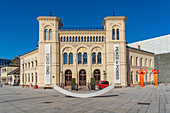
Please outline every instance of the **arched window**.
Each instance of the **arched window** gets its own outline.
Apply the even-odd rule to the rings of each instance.
[[[133,57],[131,55],[130,60],[130,65],[133,65]]]
[[[67,37],[67,43],[69,40],[67,35]]]
[[[82,62],[82,54],[80,53],[78,53],[78,64],[81,64]]]
[[[50,28],[49,33],[49,40],[52,40],[52,30]]]
[[[136,66],[138,66],[138,57],[136,57]]]
[[[66,37],[64,35],[64,42],[66,42]]]
[[[61,42],[63,42],[63,37],[61,37]]]
[[[136,73],[136,82],[138,82],[138,73]]]
[[[67,53],[64,53],[64,64],[67,64]]]
[[[96,53],[92,53],[92,64],[96,64]]]
[[[83,56],[83,63],[86,64],[87,64],[87,53],[84,53]]]
[[[133,72],[132,70],[130,78],[130,81],[133,85]]]
[[[80,37],[79,35],[78,42],[80,42]]]
[[[81,38],[81,42],[83,42],[83,35]]]
[[[73,64],[73,53],[70,53],[69,56],[69,64]]]
[[[98,53],[98,64],[101,64],[101,53]]]
[[[92,35],[90,38],[90,42],[92,42]]]
[[[99,42],[101,42],[101,36],[99,36]]]
[[[117,40],[119,40],[119,29],[117,29]]]
[[[25,82],[27,82],[27,74],[25,74]]]
[[[74,37],[73,35],[72,40],[74,43]]]
[[[45,40],[48,40],[48,30],[46,28],[44,32],[45,34]]]
[[[28,72],[28,82],[30,82],[30,74]]]
[[[112,40],[115,40],[115,29],[112,29]]]
[[[34,82],[33,73],[32,74],[32,82]]]
[[[93,36],[93,42],[95,42],[95,36]]]
[[[152,60],[150,60],[150,67],[152,67]]]
[[[84,42],[86,42],[86,35],[84,38]]]
[[[87,38],[87,42],[89,42],[89,35]]]
[[[96,42],[98,42],[98,36],[96,36]]]
[[[76,43],[77,41],[77,35],[76,37]]]
[[[140,62],[140,66],[143,66],[143,58],[141,58]]]
[[[104,36],[102,36],[102,42],[104,42]]]
[[[70,42],[72,42],[71,39],[71,35],[70,38]]]
[[[147,59],[145,59],[145,66],[148,67]]]

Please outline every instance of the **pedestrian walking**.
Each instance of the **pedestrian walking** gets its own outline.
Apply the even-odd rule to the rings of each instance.
[[[2,82],[0,82],[0,85],[2,89]]]

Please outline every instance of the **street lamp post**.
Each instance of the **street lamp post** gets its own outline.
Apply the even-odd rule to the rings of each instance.
[[[22,57],[23,63],[23,89],[24,87],[24,59]]]

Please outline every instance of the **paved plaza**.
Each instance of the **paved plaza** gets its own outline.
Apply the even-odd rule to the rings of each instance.
[[[114,89],[107,93],[98,97],[88,98],[84,99],[78,98],[68,97],[60,93],[53,89],[45,89],[47,90],[42,89],[34,90],[30,88],[15,87],[9,86],[5,86],[2,88],[0,88],[0,113],[40,113],[44,112],[49,113],[55,113],[53,112],[60,113],[104,113],[170,113],[170,84],[162,84],[158,87],[155,87],[151,85],[146,86],[145,88],[136,87],[120,88]],[[81,91],[81,93],[89,93],[86,91]]]

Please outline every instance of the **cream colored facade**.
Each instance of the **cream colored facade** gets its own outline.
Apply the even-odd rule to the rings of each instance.
[[[37,77],[38,67],[38,63],[37,61],[38,57],[37,59],[38,55],[38,50],[36,49],[28,53],[21,56],[20,57],[20,85],[22,84],[23,86],[23,82],[24,80],[24,85],[28,85],[32,84],[33,85],[37,85],[37,79],[38,75]]]
[[[140,69],[140,66],[133,65],[134,61],[133,60],[131,66],[129,61],[131,57],[136,58],[136,57],[146,59],[148,59],[148,63],[151,60],[152,67],[143,65],[142,68],[149,69],[149,74],[153,68],[154,70],[154,54],[148,52],[127,47],[125,37],[125,25],[126,17],[122,16],[112,16],[104,18],[104,19],[102,24],[104,28],[103,30],[65,30],[59,29],[63,26],[61,19],[56,17],[38,17],[39,25],[39,38],[38,49],[32,51],[21,56],[20,57],[20,73],[21,81],[20,85],[26,85],[30,84],[37,85],[40,87],[53,87],[56,85],[70,85],[71,78],[76,78],[76,82],[80,85],[87,85],[91,82],[91,78],[96,78],[96,81],[103,80],[108,80],[112,84],[116,86],[127,86],[131,81],[131,77],[133,77],[133,85],[138,83],[135,78],[136,69]],[[120,83],[115,83],[115,54],[114,48],[119,44],[119,52],[118,56],[120,57],[119,61],[120,65]],[[50,45],[51,48],[50,53],[50,84],[45,83],[46,75],[45,71],[48,65],[45,61],[47,60],[46,51],[46,45]],[[147,78],[148,83],[152,81],[152,79]],[[133,72],[133,76],[129,75]],[[71,61],[71,54],[73,59]],[[31,65],[33,61],[33,67]],[[33,79],[31,78],[33,74]],[[87,58],[84,56],[87,55]],[[37,65],[34,64],[37,62]]]
[[[4,66],[6,67],[1,68],[1,78],[0,76],[1,81],[3,84],[8,83],[9,84],[13,84],[14,81],[13,76],[8,75],[8,73],[9,73],[14,70],[18,68],[19,67]]]
[[[128,81],[133,84],[138,84],[140,81],[140,76],[135,72],[140,69],[145,69],[147,70],[147,74],[144,75],[144,81],[147,83],[152,83],[154,79],[153,80],[153,75],[152,71],[154,68],[154,54],[149,52],[134,48],[128,47],[127,50],[128,67],[127,70],[128,68]]]

